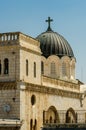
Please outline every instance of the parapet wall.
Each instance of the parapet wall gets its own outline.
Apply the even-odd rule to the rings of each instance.
[[[12,33],[8,32],[10,33],[1,33],[0,36],[0,43],[5,42],[16,40],[20,39],[19,38],[19,32],[10,32]]]

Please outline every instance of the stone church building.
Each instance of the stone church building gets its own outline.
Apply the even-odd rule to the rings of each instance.
[[[47,22],[48,22],[48,26],[47,30],[39,35],[35,38],[33,38],[20,32],[16,32],[0,33],[0,130],[40,130],[44,127],[56,126],[57,127],[69,127],[73,126],[78,127],[85,127],[86,119],[86,95],[85,91],[80,91],[84,89],[80,87],[83,83],[75,78],[75,69],[76,59],[73,52],[72,48],[68,42],[63,36],[56,32],[52,31],[50,24],[52,20],[49,16]]]

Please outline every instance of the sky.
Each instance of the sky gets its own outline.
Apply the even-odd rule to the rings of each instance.
[[[68,41],[72,48],[76,59],[76,79],[78,79],[83,82],[86,83],[86,39],[86,0],[0,0],[0,33],[11,32],[19,31],[30,36],[34,38],[36,37],[43,32],[45,32],[47,28],[48,24],[44,21],[50,16],[53,20],[52,24],[51,22],[51,27],[54,31],[59,33],[60,34]]]

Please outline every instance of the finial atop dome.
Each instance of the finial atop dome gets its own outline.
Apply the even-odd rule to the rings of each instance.
[[[48,20],[45,21],[48,22],[48,27],[47,31],[52,31],[51,26],[50,28],[50,23],[54,20],[52,19],[49,17],[48,16]]]

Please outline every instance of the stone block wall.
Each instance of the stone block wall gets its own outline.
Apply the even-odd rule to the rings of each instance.
[[[19,90],[0,90],[0,118],[3,119],[20,119],[20,95]],[[11,106],[10,107],[10,110],[7,112],[6,112],[4,107],[7,105]],[[15,101],[14,99],[15,97]]]
[[[12,81],[18,79],[19,79],[19,70],[20,72],[19,65],[20,65],[19,62],[20,62],[19,57],[19,52],[17,46],[13,47],[15,46],[0,46],[0,54],[1,68],[0,81]],[[4,62],[5,58],[7,58],[9,63],[8,62],[9,68],[9,73],[8,74],[4,74]]]
[[[33,54],[28,51],[22,50],[20,50],[20,58],[21,56],[20,61],[20,71],[21,69],[20,74],[20,80],[31,83],[37,84],[41,84],[41,57],[38,55]],[[36,66],[35,67],[36,71],[35,69],[36,74],[34,77],[34,62]],[[28,61],[28,70],[26,70],[26,61]],[[28,71],[28,74],[26,74],[26,71]]]
[[[49,84],[45,86],[42,86],[27,84],[27,88],[23,93],[24,100],[22,99],[25,106],[23,110],[24,112],[25,110],[25,123],[23,123],[27,125],[25,125],[26,129],[30,129],[31,127],[32,126],[37,128],[37,130],[40,130],[40,125],[42,128],[43,122],[43,111],[48,111],[49,108],[53,106],[57,111],[64,110],[66,111],[71,108],[74,110],[82,110],[82,107],[80,105],[80,101],[78,93],[74,92],[74,93],[69,92],[68,90],[65,95],[65,90],[64,92],[60,91],[57,89],[54,90],[54,87],[52,90],[49,86]],[[60,116],[60,122],[62,121]],[[55,92],[58,91],[57,93]],[[75,97],[76,95],[76,99]],[[22,128],[21,130],[23,130]]]

